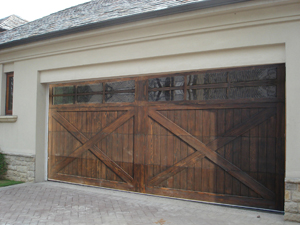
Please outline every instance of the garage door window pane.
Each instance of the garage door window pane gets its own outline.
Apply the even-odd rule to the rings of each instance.
[[[226,99],[227,95],[227,93],[226,88],[221,88],[219,89],[189,89],[188,92],[187,96],[187,100],[211,100],[222,99]]]
[[[53,90],[53,95],[57,95],[68,94],[74,94],[74,86],[65,86],[61,87],[54,87]]]
[[[271,98],[276,97],[276,86],[259,86],[255,87],[241,87],[231,88],[229,92],[229,99],[233,99],[252,98]]]
[[[55,97],[54,95],[53,100],[53,105],[69,104],[73,104],[74,102],[74,96],[57,96]]]
[[[114,92],[112,91],[129,90],[134,90],[135,88],[135,81],[133,80],[128,80],[130,81],[114,82],[110,82],[106,83],[105,87],[105,91],[110,91]]]
[[[102,98],[103,95],[79,95],[77,98],[77,102],[80,103],[102,103],[103,100],[103,96]]]
[[[226,83],[227,81],[227,72],[222,72],[218,73],[208,73],[196,75],[189,75],[188,78],[188,86],[196,85],[209,84],[222,83]]]
[[[184,100],[184,94],[183,90],[169,90],[167,91],[155,91],[149,92],[148,96],[148,100],[152,102],[155,101],[180,101]]]
[[[103,84],[101,83],[99,84],[90,85],[78,86],[77,89],[77,93],[89,93],[102,92],[103,90]]]
[[[180,87],[184,86],[184,76],[177,76],[173,77],[163,77],[159,78],[149,79],[148,84],[149,82],[149,88],[155,88],[172,87]]]
[[[243,71],[238,70],[229,72],[229,78],[230,82],[234,83],[237,82],[241,82],[267,80],[273,80],[277,78],[276,69],[277,68],[256,68],[258,69],[241,70]]]
[[[135,100],[135,94],[133,93],[108,93],[106,94],[105,95],[105,102],[109,103],[126,102],[134,102]]]

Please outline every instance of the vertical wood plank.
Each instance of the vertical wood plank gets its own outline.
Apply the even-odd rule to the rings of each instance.
[[[111,133],[111,139],[112,137],[111,142],[112,142],[111,147],[111,159],[114,161],[116,161],[118,153],[117,150],[118,146],[117,129]],[[118,118],[118,112],[116,111],[112,112],[111,111],[112,117],[113,118],[111,122],[112,122]],[[119,181],[119,177],[113,172],[111,170],[112,176],[112,180]]]
[[[96,158],[93,153],[89,151],[89,159],[88,164],[90,164],[90,177],[92,178],[96,178],[97,166]],[[96,123],[93,116],[95,115],[90,112],[86,112],[86,129],[85,133],[84,133],[86,137],[89,137],[90,133],[91,130],[93,129],[92,124]]]
[[[279,209],[283,210],[284,208],[284,188],[285,166],[285,115],[285,104],[281,103],[277,104],[276,126],[276,207]]]
[[[147,137],[147,146],[145,164],[146,162],[146,186],[148,186],[148,180],[152,178],[154,175],[154,159],[153,161],[154,155],[154,139],[155,141],[154,134],[154,124],[153,120],[148,117],[147,119],[149,124],[149,129]]]
[[[226,131],[227,131],[233,127],[234,118],[234,114],[232,109],[226,109]],[[232,176],[227,173],[225,173],[225,194],[232,194],[232,190],[233,180]],[[233,146],[232,141],[225,146],[225,159],[226,159],[231,162],[233,161],[233,156],[232,152]]]
[[[74,115],[77,119],[78,129],[83,133],[85,134],[86,132],[86,112],[78,112]],[[85,172],[85,176],[91,176],[91,172],[90,155],[91,154],[89,150],[88,150],[84,153],[85,161],[85,166],[86,164]]]
[[[209,138],[209,142],[214,141],[212,140],[216,139],[218,127],[217,129],[217,110],[210,110],[210,121]],[[216,165],[212,162],[209,164],[210,168],[209,189],[211,193],[216,193],[217,187],[216,183],[217,179],[216,171],[217,169],[217,165]]]
[[[275,190],[276,184],[276,137],[276,117],[274,116],[267,121],[267,163],[266,161],[267,167],[267,185],[266,187],[276,193],[276,188]]]
[[[136,108],[136,121],[134,129],[135,134],[134,147],[135,145],[134,164],[134,176],[135,174],[134,180],[135,178],[136,191],[140,192],[145,193],[145,149],[147,148],[147,144],[146,139],[148,132],[148,109],[147,107],[143,107],[142,106]]]
[[[250,133],[250,155],[249,162],[250,176],[257,180],[258,176],[258,157],[259,141],[258,137],[259,135],[259,131],[258,126],[256,126],[249,131]],[[258,194],[252,190],[250,188],[249,192],[249,196],[252,197],[258,197]],[[251,109],[250,112],[250,116],[252,116],[258,113],[258,109]]]
[[[71,137],[68,139],[66,139],[66,135],[65,137],[67,131],[65,130],[66,131],[61,130],[61,137],[64,141],[61,144],[62,149],[64,157],[68,157],[75,149],[72,142]],[[76,120],[76,113],[74,112],[60,112],[61,115],[72,124],[77,127],[78,127]],[[71,165],[69,164],[62,170],[64,174],[72,174],[71,167]]]
[[[179,138],[178,137],[174,137],[174,147],[175,145],[174,154],[174,165],[177,161],[178,163],[181,159],[180,155],[181,149],[181,142]],[[179,173],[174,176],[174,188],[176,189],[180,189],[180,185],[181,173]],[[178,123],[179,120],[180,122],[181,116],[180,110],[179,112],[178,110],[174,112],[174,122],[177,123]]]
[[[186,190],[187,188],[187,169],[184,169],[186,170],[181,171],[180,184],[180,188]],[[179,123],[184,130],[187,130],[187,111],[185,110],[181,110],[181,120],[177,122]],[[188,151],[186,143],[182,142],[181,141],[180,150],[180,158],[183,159],[187,157]]]
[[[285,174],[285,157],[286,153],[285,144],[285,132],[286,128],[285,121],[285,103],[277,103],[276,128],[276,186],[276,208],[283,210],[284,208],[284,186],[285,180],[284,182]],[[285,64],[280,64],[277,69],[277,97],[283,101],[285,101],[285,85],[286,71]]]
[[[153,175],[156,175],[160,173],[160,127],[158,123],[154,122],[153,131],[153,139],[154,137],[153,145],[153,149],[154,153],[153,157],[154,165],[153,171]]]
[[[167,136],[168,132],[164,127],[160,126],[160,172],[162,172],[166,170],[167,168],[167,162],[168,140]],[[165,187],[167,187],[167,182],[165,179],[160,185],[160,186]],[[160,112],[165,116],[167,116],[167,112]]]
[[[52,117],[52,110],[49,110],[49,115],[48,136],[49,134],[48,143],[48,178],[51,178],[52,176],[52,172],[51,168],[53,168],[55,162],[54,157],[54,148],[53,143],[55,139],[53,126],[54,120]]]
[[[54,155],[59,153],[58,151],[58,147],[56,146],[59,146],[59,134],[57,126],[58,126],[57,121],[54,119],[52,119],[53,123],[52,130],[53,128],[53,141],[52,145],[53,149],[52,156],[53,157],[52,162],[54,166],[57,162],[57,157]]]
[[[237,137],[233,142],[233,164],[240,168],[241,164],[240,156],[241,146],[241,137]],[[233,178],[233,195],[240,195],[241,187],[241,182],[240,182],[235,178]],[[235,126],[241,123],[241,109],[234,109],[234,123],[233,125]]]
[[[202,111],[204,110],[196,110],[195,113],[195,137],[199,139],[201,142],[203,139],[203,130],[202,132],[203,124],[203,120]],[[202,191],[202,161],[204,160],[197,160],[195,164],[195,191]]]
[[[87,112],[85,113],[86,115],[86,130],[84,134],[85,136],[89,138],[90,134],[91,129],[92,131],[92,127],[91,123],[93,123],[92,116],[91,112]],[[94,165],[95,157],[93,153],[91,153],[88,149],[88,164],[90,164],[90,177],[95,178],[94,175],[95,177],[95,173],[94,169],[95,171]]]
[[[98,112],[100,113],[101,121],[101,129],[107,126],[107,114],[109,113],[105,112]],[[106,166],[103,162],[101,165],[101,178],[106,180],[107,178],[107,171]],[[108,155],[107,148],[107,138],[104,138],[101,142],[101,150],[107,155]]]
[[[172,166],[173,166],[174,162],[174,138],[172,133],[168,131],[167,134],[167,144],[168,148],[167,157],[167,166],[168,168]],[[174,177],[170,177],[167,181],[167,187],[172,188],[174,187]],[[168,116],[167,117],[172,121],[174,121],[174,111],[169,110],[168,112]]]
[[[266,121],[259,125],[259,153],[258,157],[259,161],[258,168],[258,181],[261,183],[266,186],[267,181],[266,183],[267,178],[266,174],[267,170],[267,144],[266,140],[267,136],[267,132]]]
[[[129,147],[130,151],[129,160],[129,169],[131,172],[132,177],[134,177],[134,154],[135,150],[134,143],[134,124],[135,118],[131,118],[129,121],[129,127],[128,131],[129,135]]]
[[[191,190],[194,191],[195,185],[195,165],[193,164],[189,164],[187,170],[187,190]],[[187,130],[190,134],[195,135],[195,123],[197,123],[195,114],[195,110],[188,110],[187,115],[187,126],[188,124]],[[192,147],[188,146],[188,151],[187,155],[189,155],[195,152],[195,151]]]
[[[97,131],[101,129],[101,114],[98,112],[90,112],[89,119],[89,120],[88,119],[88,113],[87,116],[87,121],[89,121],[91,121],[88,123],[92,123],[90,125],[90,130],[87,130],[87,132],[89,136],[89,138],[93,137],[97,132]],[[102,161],[97,158],[96,157],[94,162],[95,172],[95,178],[100,179],[101,175]],[[101,145],[101,140],[96,146],[102,151],[103,151]]]
[[[129,166],[130,160],[130,154],[131,152],[129,148],[129,121],[128,121],[123,125],[122,134],[123,139],[122,154],[123,154],[122,159],[122,167],[128,174],[132,176],[132,173],[130,173],[130,164]]]
[[[211,162],[205,157],[202,161],[202,191],[205,192],[209,192],[209,191],[210,185],[209,187],[210,182],[210,178],[211,174],[210,167]],[[203,110],[203,115],[202,113],[203,119],[202,117],[203,125],[203,143],[205,144],[209,143],[210,137],[209,138],[210,132],[210,111],[208,110]]]
[[[59,137],[60,143],[60,156],[67,157],[71,154],[73,149],[71,144],[72,142],[71,140],[67,138],[67,134],[68,132],[59,124],[58,123],[59,131],[60,139]],[[72,168],[70,164],[69,164],[59,172],[66,174],[72,174],[72,172],[71,168]],[[70,113],[61,113],[63,117],[69,120]]]
[[[245,172],[249,174],[250,168],[250,161],[249,163],[250,155],[250,141],[249,139],[250,131],[245,132],[247,133],[242,134],[241,139],[241,163],[240,168]],[[250,112],[249,109],[242,109],[241,112],[242,121],[246,121],[250,116]],[[249,196],[249,188],[245,185],[242,182],[241,185],[241,195],[244,196]]]
[[[224,191],[225,185],[225,172],[222,168],[218,167],[216,169],[216,193],[223,194],[225,193],[225,189]],[[217,124],[218,124],[217,128],[218,128],[217,133],[218,137],[225,133],[226,129],[226,127],[225,118],[226,114],[224,109],[222,109],[217,111]],[[225,155],[225,148],[223,147],[217,151],[223,158]]]
[[[122,149],[123,145],[123,140],[122,135],[123,125],[122,125],[116,129],[115,134],[115,138],[116,146],[114,158],[115,159],[114,161],[121,167],[123,167],[122,159],[123,157],[123,153]],[[116,112],[117,116],[116,118],[118,118],[124,113],[121,111]],[[121,182],[125,182],[119,177],[116,173],[116,180]]]
[[[112,133],[106,137],[106,147],[107,155],[111,160],[112,158],[113,138],[113,134]],[[106,170],[106,179],[109,180],[114,180],[114,175],[112,171],[108,168]],[[114,117],[113,112],[107,112],[107,118],[106,116],[107,124],[107,125],[111,123],[113,121]]]
[[[61,134],[65,144],[62,144],[63,149],[64,147],[63,153],[66,157],[69,155],[80,145],[68,132],[64,129]],[[72,112],[62,112],[61,115],[68,121],[76,126],[78,126],[76,122],[76,113]],[[67,174],[74,175],[75,171],[73,170],[77,167],[71,163],[65,167],[65,171],[63,171]],[[77,147],[77,142],[78,144],[78,146]],[[78,170],[77,173],[78,175]]]

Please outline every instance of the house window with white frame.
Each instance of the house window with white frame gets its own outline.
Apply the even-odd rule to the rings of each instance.
[[[14,73],[12,72],[6,74],[6,98],[5,111],[5,115],[12,115],[13,101],[13,87]]]

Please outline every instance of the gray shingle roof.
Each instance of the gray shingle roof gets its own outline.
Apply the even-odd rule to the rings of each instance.
[[[24,24],[28,22],[28,21],[25,20],[15,15],[11,15],[11,16],[6,17],[2,19],[0,19],[0,29],[6,30],[10,30],[14,28]]]
[[[197,4],[207,4],[208,1],[212,6],[214,2],[227,2],[227,4],[239,2],[248,0],[192,0],[92,0],[92,1],[75,6],[49,15],[10,30],[0,33],[0,48],[6,46],[24,39],[31,39],[48,34],[64,31],[102,22],[109,21],[116,19],[120,19],[124,18],[124,22],[126,17],[142,14],[146,14],[150,12],[157,12],[194,3]]]

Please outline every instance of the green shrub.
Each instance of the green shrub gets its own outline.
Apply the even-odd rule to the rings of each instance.
[[[4,153],[3,155],[0,151],[0,178],[4,176],[7,170],[7,164],[5,160]]]

